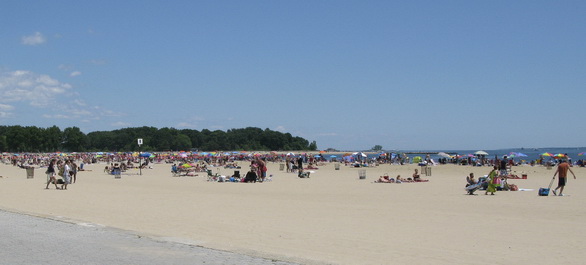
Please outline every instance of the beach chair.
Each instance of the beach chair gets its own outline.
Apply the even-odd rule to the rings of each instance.
[[[212,170],[208,169],[207,172],[208,181],[216,181],[218,177],[218,174],[214,174],[213,175]]]

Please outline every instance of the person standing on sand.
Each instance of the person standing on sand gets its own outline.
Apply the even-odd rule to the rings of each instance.
[[[260,174],[259,176],[260,178],[260,182],[264,182],[266,177],[267,168],[266,166],[266,162],[264,161],[260,158],[257,159],[258,170]]]
[[[488,195],[488,192],[491,192],[491,196],[492,194],[493,196],[496,191],[498,174],[497,167],[498,166],[494,166],[492,171],[488,174],[488,180],[487,178],[488,187],[485,193],[485,195]]]
[[[555,173],[554,176],[558,175],[558,186],[552,191],[554,195],[558,195],[557,194],[556,192],[559,188],[560,190],[559,196],[564,196],[563,192],[565,185],[567,181],[567,172],[570,171],[575,179],[576,179],[574,172],[570,169],[570,165],[568,163],[566,159],[563,159],[561,163],[559,164]]]

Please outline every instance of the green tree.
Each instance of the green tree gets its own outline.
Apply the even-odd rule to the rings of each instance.
[[[63,132],[63,146],[65,151],[69,151],[76,152],[85,151],[86,137],[86,135],[77,127],[69,127],[71,128],[66,128]]]
[[[380,151],[384,148],[380,145],[374,145],[376,146],[372,147],[372,150],[375,151]]]

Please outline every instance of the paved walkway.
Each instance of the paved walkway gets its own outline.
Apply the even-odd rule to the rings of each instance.
[[[91,224],[79,224],[13,213],[0,210],[0,261],[4,264],[87,264],[126,264],[217,264],[292,265],[292,263],[271,260],[199,247],[191,245],[143,237],[124,231]]]

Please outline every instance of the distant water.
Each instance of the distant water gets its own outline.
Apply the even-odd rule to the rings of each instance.
[[[490,154],[486,157],[489,159],[494,159],[495,155],[496,156],[501,159],[504,155],[508,156],[511,152],[520,153],[527,155],[527,157],[514,157],[515,161],[523,160],[528,161],[539,159],[540,155],[547,152],[555,155],[560,153],[562,154],[566,154],[574,161],[582,159],[586,159],[586,156],[579,156],[578,154],[582,152],[586,152],[586,147],[580,147],[578,148],[515,148],[509,149],[487,150],[482,150]],[[456,153],[460,155],[464,155],[473,154],[478,150],[440,150],[442,151],[434,150],[401,150],[395,152],[437,152]],[[435,155],[431,155],[431,158],[437,161],[441,156]],[[414,155],[410,155],[410,157],[416,156],[415,153]],[[378,155],[372,155],[374,157]],[[426,155],[420,155],[423,157]]]

